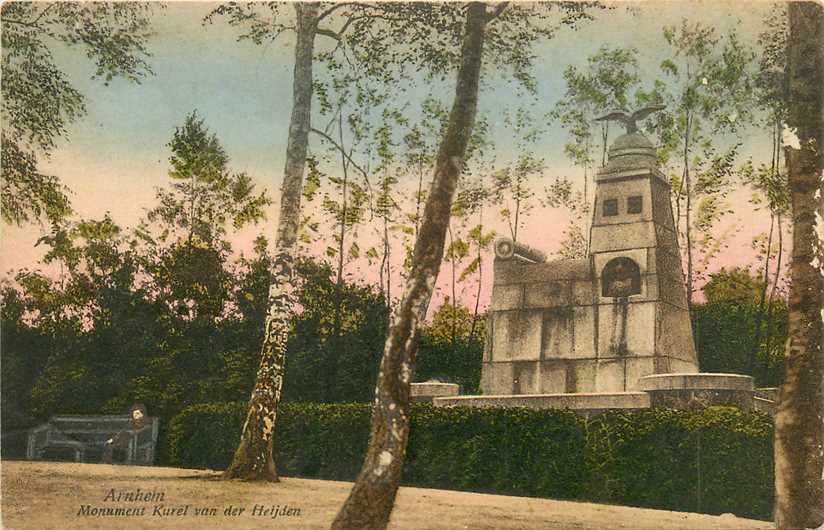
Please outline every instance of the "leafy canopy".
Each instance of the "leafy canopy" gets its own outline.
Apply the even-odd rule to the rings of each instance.
[[[83,116],[86,111],[84,97],[71,83],[68,75],[56,66],[52,50],[53,45],[82,49],[96,67],[93,78],[102,79],[106,85],[117,76],[137,83],[151,73],[145,44],[150,35],[149,15],[154,7],[148,3],[126,2],[101,3],[83,2],[8,2],[2,5],[2,29],[1,33],[3,94],[2,103],[2,215],[5,222],[20,224],[43,218],[53,221],[66,217],[71,212],[67,191],[56,176],[44,174],[38,170],[38,156],[48,156],[56,148],[58,140],[66,137],[68,125]]]

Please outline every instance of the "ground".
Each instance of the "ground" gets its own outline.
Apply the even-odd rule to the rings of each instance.
[[[169,468],[10,461],[2,463],[2,527],[6,530],[96,529],[145,528],[200,530],[219,528],[235,529],[280,528],[326,529],[348,493],[352,483],[343,482],[287,478],[276,484],[259,484],[219,481],[217,472]],[[415,530],[504,529],[594,530],[599,529],[665,530],[686,529],[770,529],[771,523],[737,518],[730,515],[714,516],[594,504],[416,488],[401,488],[389,528]],[[134,492],[138,487],[156,497],[162,493],[163,499],[133,502],[110,500],[120,492]],[[144,515],[91,515],[95,510],[145,507]],[[212,515],[195,514],[195,508],[216,508]],[[157,515],[171,509],[185,510],[185,515]],[[225,514],[232,509],[246,508],[240,515]],[[85,508],[90,514],[79,513]]]

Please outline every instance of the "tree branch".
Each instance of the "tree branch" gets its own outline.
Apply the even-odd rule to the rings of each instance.
[[[330,15],[339,8],[357,5],[356,3],[350,2],[335,2],[334,4],[319,14],[317,21],[319,22],[325,18]]]
[[[310,131],[320,136],[331,144],[347,159],[349,164],[361,173],[368,188],[371,193],[371,184],[368,177],[368,173],[351,158],[351,153],[347,153],[345,149],[325,132],[312,127]]]
[[[351,16],[346,19],[346,20],[342,27],[337,31],[338,36],[343,36],[350,25],[354,20],[362,19],[367,17],[357,17]]]
[[[337,33],[331,30],[324,28],[319,28],[316,30],[316,34],[328,37],[340,43],[342,42],[341,36]]]
[[[49,10],[57,4],[57,2],[49,4],[34,20],[30,21],[26,21],[3,18],[3,23],[15,24],[35,28],[39,28],[38,23],[46,14]]]
[[[365,15],[360,16],[349,16],[339,30],[337,31],[325,28],[318,28],[317,33],[334,39],[340,44],[342,44],[342,39],[349,26],[354,22],[358,20],[364,19],[369,17]]]
[[[361,14],[357,16],[353,15],[349,16],[339,30],[337,31],[325,28],[318,28],[317,33],[334,39],[341,43],[343,36],[351,24],[356,21],[366,19],[379,20],[383,20],[391,23],[402,22],[401,18],[372,13],[374,14]],[[363,5],[360,7],[371,7],[369,6]]]

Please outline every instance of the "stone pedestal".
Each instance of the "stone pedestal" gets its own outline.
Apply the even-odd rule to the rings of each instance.
[[[432,382],[423,382],[421,383],[411,383],[410,393],[411,401],[416,402],[432,403],[435,397],[456,396],[459,394],[459,385],[450,383]]]
[[[639,378],[638,388],[649,394],[652,407],[680,409],[697,409],[715,405],[735,406],[743,411],[752,411],[754,407],[754,389],[752,377],[737,374],[695,373],[677,373],[673,374],[657,374]]]
[[[629,411],[646,409],[650,407],[650,395],[644,392],[617,392],[613,393],[577,393],[471,396],[440,397],[434,399],[434,405],[438,407],[463,406],[480,408],[513,407],[522,407],[532,409],[567,409],[586,417],[597,415],[609,410],[622,410]]]

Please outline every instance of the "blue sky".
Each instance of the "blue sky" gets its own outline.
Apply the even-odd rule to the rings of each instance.
[[[69,127],[67,139],[60,142],[51,159],[42,164],[44,170],[60,176],[72,190],[75,208],[82,217],[99,217],[108,211],[122,225],[133,226],[152,202],[155,187],[168,183],[168,142],[174,129],[195,108],[219,137],[231,159],[232,170],[248,172],[258,184],[275,193],[279,186],[291,103],[292,38],[288,36],[262,46],[236,40],[237,32],[221,21],[203,26],[202,19],[216,4],[196,2],[171,2],[166,9],[157,9],[153,20],[156,35],[149,44],[151,66],[155,73],[139,85],[116,79],[108,86],[90,79],[94,69],[83,53],[74,50],[55,48],[57,62],[87,99],[88,114]],[[659,75],[658,64],[667,55],[661,29],[665,24],[679,24],[683,16],[713,26],[721,33],[733,30],[752,44],[761,28],[761,18],[771,8],[768,2],[692,1],[612,3],[613,9],[597,12],[595,21],[582,24],[577,30],[564,29],[537,47],[534,74],[538,81],[538,110],[548,112],[565,90],[561,74],[567,65],[583,66],[588,56],[604,45],[636,47],[639,51],[641,76],[647,83]],[[42,228],[4,226],[2,271],[34,263],[42,250],[32,248]],[[493,124],[501,124],[500,109],[516,105],[519,97],[511,85],[489,71],[487,87],[481,97],[480,112],[487,112]],[[564,131],[552,125],[535,149],[547,161],[549,175],[577,175],[563,155]],[[440,95],[444,102],[451,103],[452,79],[445,83],[398,93],[411,104],[430,91]],[[501,154],[511,149],[512,142],[501,129],[492,129]],[[277,216],[273,205],[266,225],[249,230],[241,239],[262,230],[271,233]],[[767,140],[754,137],[747,143],[757,156]]]

